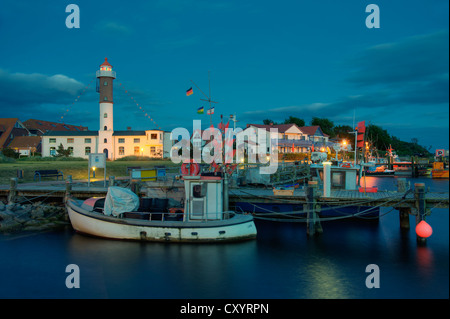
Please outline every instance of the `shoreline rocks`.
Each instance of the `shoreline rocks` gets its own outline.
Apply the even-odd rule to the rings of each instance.
[[[0,233],[36,232],[44,231],[57,228],[63,227],[70,225],[64,204],[58,203],[53,203],[51,204],[39,202],[23,204],[5,204],[0,201]]]

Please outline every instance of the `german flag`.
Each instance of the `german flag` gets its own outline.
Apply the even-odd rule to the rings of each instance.
[[[192,87],[190,88],[186,91],[186,96],[189,96],[193,94],[193,90]]]

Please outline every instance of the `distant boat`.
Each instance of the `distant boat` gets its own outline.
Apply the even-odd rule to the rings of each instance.
[[[443,162],[434,162],[433,165],[433,167],[431,171],[431,175],[433,179],[448,179],[449,177],[449,169],[447,168],[445,168],[445,166]]]
[[[368,176],[393,176],[395,172],[394,170],[388,170],[386,166],[382,165],[382,166],[375,167],[371,167],[367,170],[365,171],[365,175]]]
[[[184,176],[185,190],[184,208],[178,207],[168,208],[168,199],[154,199],[144,198],[140,200],[138,196],[127,189],[116,187],[110,187],[106,198],[90,198],[84,201],[68,198],[66,205],[72,226],[77,232],[99,237],[115,239],[172,242],[217,242],[245,240],[255,238],[257,233],[252,215],[240,214],[229,211],[223,211],[222,177],[204,176]]]

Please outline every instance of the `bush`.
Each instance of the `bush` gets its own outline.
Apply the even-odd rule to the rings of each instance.
[[[11,158],[12,158],[16,159],[20,157],[20,153],[19,153],[12,149],[8,148],[4,148],[2,152],[4,156]]]
[[[16,161],[13,158],[4,156],[1,152],[0,155],[0,163],[13,163]]]
[[[79,157],[45,157],[36,156],[32,157],[23,157],[18,160],[20,161],[33,162],[52,161],[87,161],[89,160]]]

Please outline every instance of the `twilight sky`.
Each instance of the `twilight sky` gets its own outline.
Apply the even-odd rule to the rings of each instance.
[[[354,120],[378,125],[406,142],[416,137],[420,144],[433,149],[449,147],[449,4],[448,0],[344,0],[292,0],[288,1],[184,0],[110,1],[65,0],[22,1],[2,0],[0,4],[0,117],[17,117],[23,121],[32,118],[87,126],[92,130],[98,130],[98,95],[95,91],[95,73],[106,56],[117,73],[114,90],[114,128],[121,131],[130,125],[134,130],[151,129],[157,125],[169,131],[176,127],[185,127],[192,131],[192,119],[201,119],[205,127],[209,122],[209,116],[196,114],[197,107],[209,105],[199,99],[205,98],[194,85],[194,95],[187,97],[185,93],[193,81],[208,94],[208,71],[211,71],[212,100],[218,101],[212,121],[217,124],[221,114],[227,117],[232,113],[237,114],[238,126],[243,127],[248,123],[261,123],[266,117],[280,122],[291,115],[302,118],[309,124],[313,116],[329,118],[337,125],[353,125]],[[66,28],[66,5],[76,3],[80,9],[80,29]],[[380,29],[366,28],[366,6],[373,3],[380,7]]]

